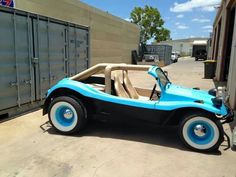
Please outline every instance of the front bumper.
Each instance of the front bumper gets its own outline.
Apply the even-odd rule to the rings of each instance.
[[[232,122],[234,119],[234,113],[232,109],[227,106],[226,106],[228,114],[226,115],[221,118],[220,119],[221,123],[223,124]]]

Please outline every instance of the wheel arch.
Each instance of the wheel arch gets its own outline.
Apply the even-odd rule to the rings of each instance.
[[[61,96],[67,96],[72,97],[76,99],[80,99],[78,100],[83,101],[85,98],[86,97],[81,94],[71,89],[67,88],[58,88],[54,90],[49,94],[45,101],[43,107],[43,115],[47,114],[48,113],[48,109],[50,104],[54,98]]]
[[[185,108],[180,108],[176,109],[170,117],[168,121],[167,122],[168,125],[175,125],[175,126],[180,124],[180,123],[184,118],[184,117],[198,113],[200,113],[209,114],[211,117],[216,118],[215,114],[211,112],[201,108],[191,107],[183,107]]]

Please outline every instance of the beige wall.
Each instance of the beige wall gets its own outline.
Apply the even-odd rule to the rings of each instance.
[[[137,26],[117,17],[114,16],[87,5],[77,0],[15,0],[16,8],[38,14],[62,20],[81,25],[90,27],[90,66],[102,62],[118,62],[131,63],[131,50],[137,50],[139,42],[139,29]]]
[[[235,110],[236,108],[236,19],[235,17],[235,22],[233,38],[232,45],[231,53],[230,64],[229,72],[228,83],[228,88],[230,95],[230,105],[232,105]],[[236,18],[236,13],[235,16]]]
[[[192,54],[192,50],[193,46],[192,42],[187,41],[183,41],[173,40],[171,41],[164,41],[159,43],[162,44],[173,46],[172,47],[172,51],[175,52],[179,52],[181,56],[191,56]]]
[[[214,49],[210,52],[212,52],[213,59],[217,60],[216,77],[217,80],[220,81],[222,80],[223,70],[224,72],[224,66],[225,68],[223,61],[225,59],[226,55],[225,53],[227,45],[226,44],[226,40],[228,33],[227,21],[229,17],[227,15],[227,11],[236,6],[236,1],[234,0],[223,0],[220,8],[215,19],[214,26],[213,42],[212,45]],[[236,109],[236,17],[235,20],[233,39],[231,49],[231,55],[230,59],[229,72],[227,86],[230,97],[229,103],[233,109]],[[218,34],[218,30],[220,27],[220,34]],[[221,20],[221,29],[219,24],[219,23]],[[218,45],[218,51],[217,48],[217,43]],[[217,40],[218,38],[219,36],[219,40]]]
[[[218,24],[221,19],[221,26],[218,25],[218,27],[222,27],[220,28],[220,32],[221,33],[216,35],[218,36],[219,34],[218,48],[218,50],[215,50],[215,58],[213,59],[217,60],[217,68],[220,68],[222,64],[223,52],[224,52],[223,50],[225,37],[226,33],[225,35],[226,27],[226,6],[225,8],[226,4],[224,3],[222,3],[221,10],[221,15],[219,17],[218,22]],[[216,76],[217,80],[220,80],[221,74],[221,70],[219,69],[217,70],[216,71]],[[216,32],[218,33],[218,31]]]

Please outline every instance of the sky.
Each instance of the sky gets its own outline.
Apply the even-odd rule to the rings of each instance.
[[[161,15],[165,22],[164,26],[170,30],[172,39],[179,39],[197,37],[209,37],[210,32],[212,32],[212,27],[217,10],[217,7],[219,7],[221,0],[80,0],[83,2],[104,11],[119,17],[128,21],[129,21],[130,14],[134,7],[143,7],[146,5],[152,6],[156,8],[160,11]]]

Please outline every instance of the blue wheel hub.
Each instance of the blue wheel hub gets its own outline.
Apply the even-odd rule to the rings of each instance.
[[[61,124],[63,126],[71,126],[73,124],[74,120],[74,114],[72,109],[67,106],[59,106],[61,107],[57,108],[56,113],[56,119],[60,125]]]
[[[195,121],[190,124],[187,131],[189,137],[191,141],[195,143],[200,145],[204,145],[210,143],[214,138],[214,130],[212,126],[207,122],[203,121]]]

